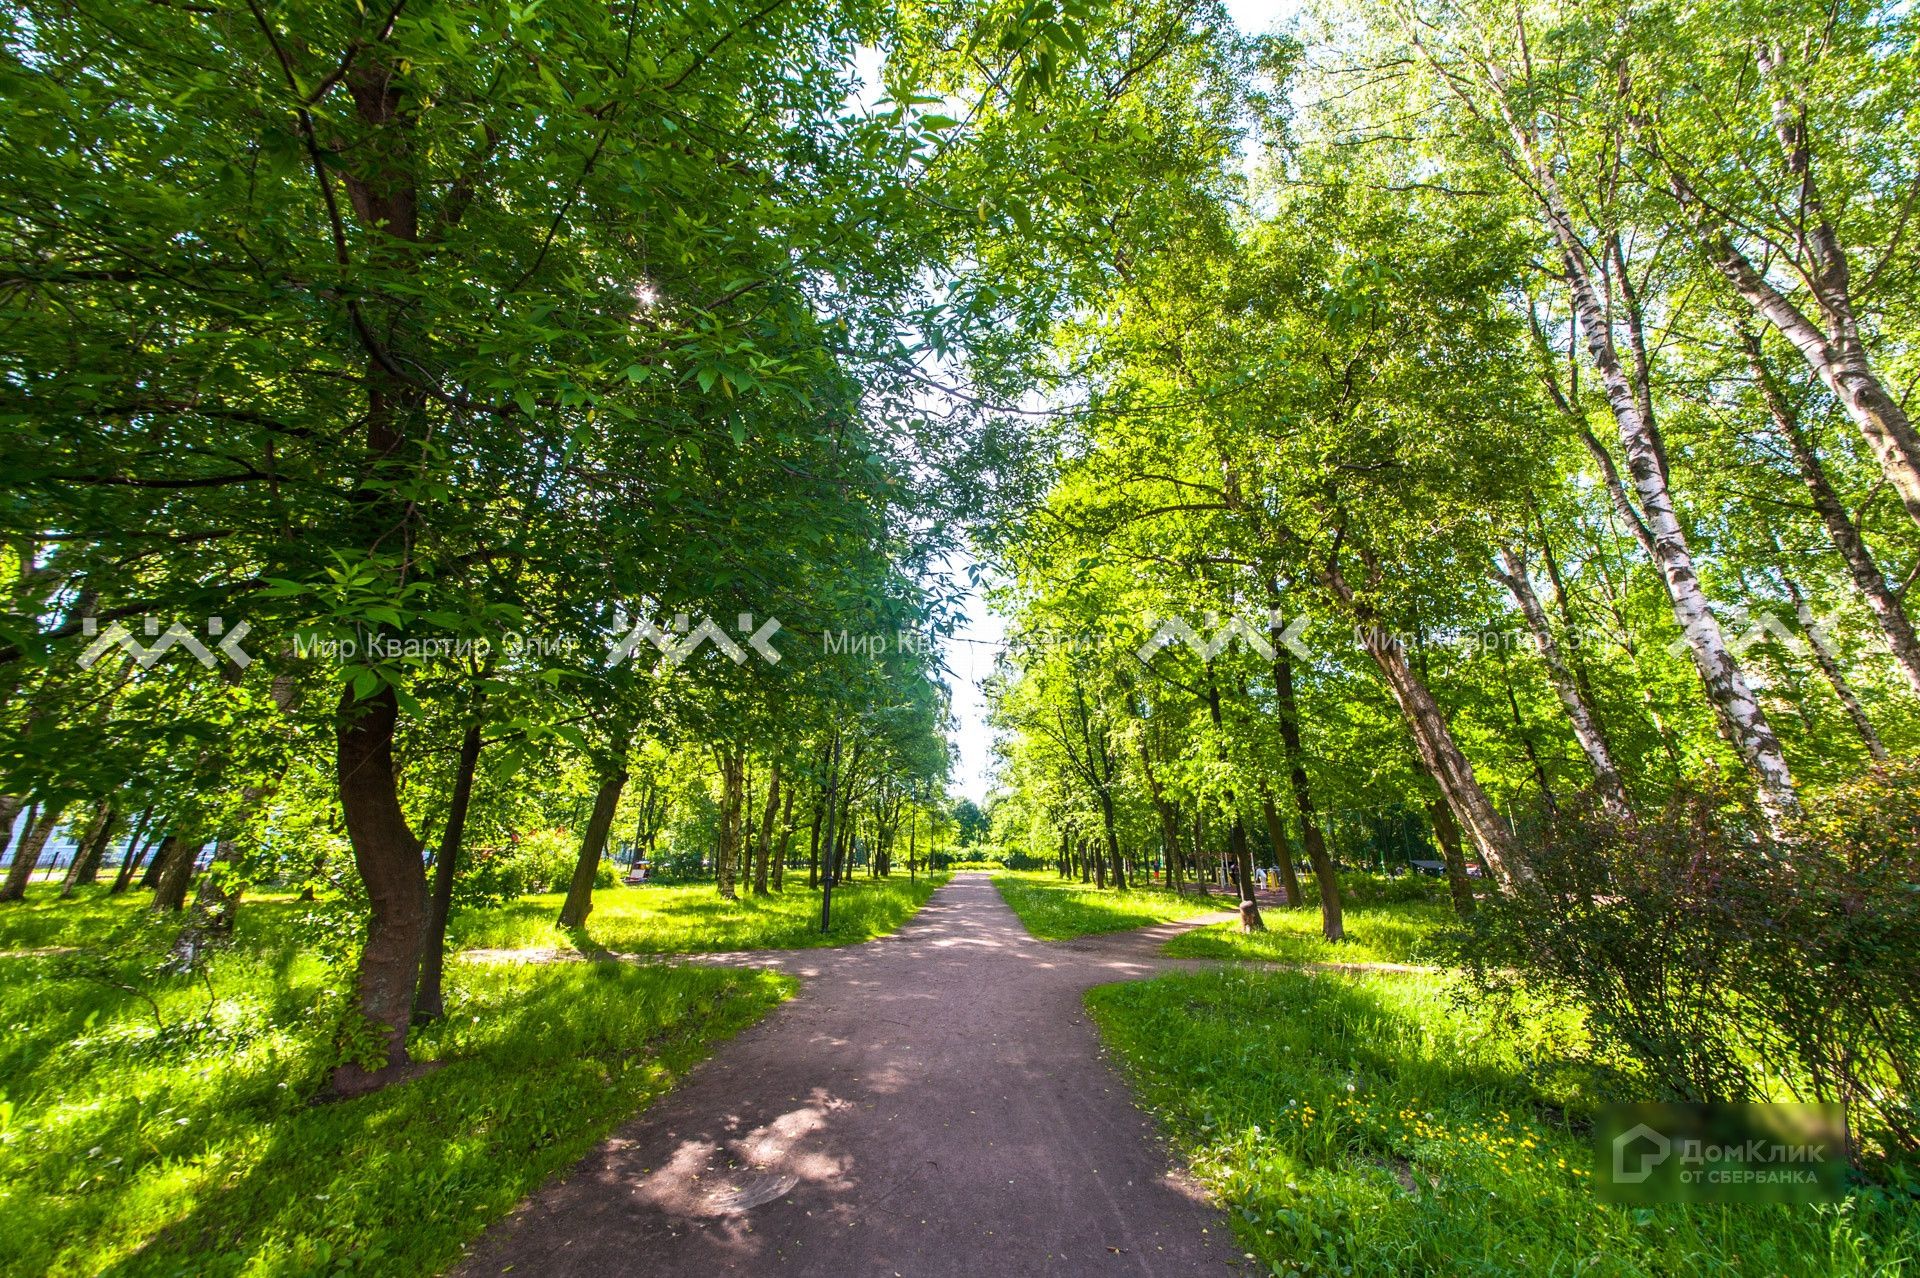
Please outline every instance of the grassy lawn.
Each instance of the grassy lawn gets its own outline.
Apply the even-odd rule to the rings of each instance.
[[[555,925],[563,895],[528,896],[499,907],[457,913],[450,928],[451,943],[458,948],[580,948],[582,943],[621,952],[684,953],[836,946],[860,943],[896,931],[949,876],[921,874],[915,884],[900,873],[885,879],[854,878],[834,890],[831,932],[820,932],[821,893],[790,881],[785,891],[757,899],[745,888],[733,903],[721,899],[711,884],[624,886],[596,890],[583,939]]]
[[[1194,918],[1231,908],[1226,897],[1177,896],[1160,889],[1103,890],[1074,881],[1063,881],[1053,871],[1002,871],[992,879],[1005,901],[1016,913],[1032,935],[1041,940],[1063,940],[1090,934],[1130,930],[1163,922]]]
[[[25,905],[0,907],[0,1191],[0,1275],[424,1274],[450,1266],[468,1239],[666,1089],[718,1040],[749,1024],[794,988],[778,974],[715,969],[591,965],[453,964],[447,975],[448,1017],[414,1035],[415,1056],[442,1065],[414,1082],[350,1102],[318,1104],[339,977],[300,945],[315,938],[291,925],[304,906],[273,898],[243,905],[235,947],[211,958],[203,979],[165,975],[158,967],[174,925],[149,923],[142,896],[55,903],[53,887],[35,889]]]
[[[1292,963],[1321,962],[1435,964],[1444,961],[1444,950],[1438,936],[1457,919],[1450,905],[1424,903],[1347,906],[1343,913],[1347,936],[1341,943],[1329,943],[1322,938],[1319,908],[1263,908],[1262,917],[1269,931],[1242,935],[1236,923],[1204,928],[1175,937],[1163,949],[1170,957],[1259,960]]]
[[[1594,1275],[1603,1278],[1708,1275],[1912,1275],[1920,1271],[1920,1212],[1870,1190],[1834,1206],[1622,1207],[1601,1203],[1590,1190],[1591,1146],[1566,1118],[1592,1103],[1573,1087],[1548,1096],[1523,1068],[1517,1047],[1453,1002],[1441,981],[1389,974],[1367,978],[1235,968],[1097,988],[1087,996],[1090,1010],[1132,1078],[1198,1176],[1218,1194],[1262,1273],[1324,1275]],[[1543,1041],[1566,1027],[1534,1026]]]

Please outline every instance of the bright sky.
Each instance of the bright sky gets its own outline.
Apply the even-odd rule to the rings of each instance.
[[[976,593],[966,600],[967,619],[944,649],[951,680],[955,721],[954,739],[959,752],[953,781],[957,792],[978,802],[985,799],[990,785],[992,734],[986,722],[986,704],[980,684],[991,672],[1005,632],[1005,623]],[[1302,0],[1226,0],[1226,6],[1237,27],[1248,33],[1264,33],[1299,13]],[[968,560],[962,555],[955,562],[963,566]]]

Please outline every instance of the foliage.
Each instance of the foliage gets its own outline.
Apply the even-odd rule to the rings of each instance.
[[[1906,1197],[1865,1187],[1835,1206],[1663,1207],[1632,1209],[1599,1202],[1590,1183],[1594,1156],[1580,1116],[1595,1097],[1591,1092],[1543,1090],[1525,1063],[1570,1034],[1562,1016],[1539,1015],[1518,1040],[1458,1006],[1445,986],[1405,976],[1351,977],[1234,969],[1095,988],[1087,1005],[1135,1086],[1201,1180],[1220,1196],[1245,1250],[1274,1275],[1530,1275],[1564,1273],[1633,1278],[1702,1273],[1877,1278],[1913,1273],[1920,1264],[1920,1216]]]
[[[1263,909],[1266,931],[1243,933],[1236,924],[1222,924],[1181,934],[1168,942],[1163,951],[1171,957],[1269,961],[1288,963],[1380,963],[1429,965],[1447,961],[1455,952],[1450,936],[1459,923],[1450,906],[1423,902],[1349,905],[1345,912],[1346,938],[1335,944],[1324,939],[1317,909]]]
[[[1867,1158],[1920,1153],[1913,1081],[1920,1072],[1920,1003],[1916,1003],[1913,963],[1920,947],[1920,817],[1911,797],[1920,769],[1910,762],[1879,769],[1871,777],[1816,799],[1787,842],[1775,842],[1724,781],[1678,790],[1659,815],[1624,824],[1590,808],[1571,811],[1539,840],[1530,856],[1536,880],[1524,891],[1490,900],[1476,914],[1464,953],[1479,990],[1500,1000],[1524,989],[1585,1013],[1597,1054],[1623,1059],[1656,1094],[1695,1100],[1745,1100],[1791,1096],[1847,1106],[1852,1131]]]
[[[931,895],[945,876],[922,873],[914,883],[901,876],[882,879],[851,878],[834,893],[831,932],[820,932],[820,892],[790,882],[785,891],[763,898],[745,895],[731,902],[714,894],[711,885],[641,885],[596,892],[596,906],[579,936],[553,923],[559,896],[530,896],[493,909],[471,911],[454,918],[451,935],[457,946],[511,949],[554,948],[565,951],[604,949],[620,953],[679,953],[798,948],[855,944],[895,932]]]
[[[436,1066],[414,1081],[367,1098],[314,1106],[333,1048],[312,1008],[327,995],[328,968],[302,953],[302,932],[288,906],[242,910],[238,946],[215,955],[199,976],[156,975],[151,944],[91,956],[51,955],[0,958],[0,1016],[10,1028],[0,1066],[0,1177],[9,1210],[33,1224],[0,1237],[0,1273],[21,1274],[317,1272],[434,1273],[455,1261],[464,1242],[668,1087],[719,1039],[746,1025],[792,989],[774,974],[655,966],[454,964],[448,982],[448,1016],[416,1039],[419,1056]],[[105,900],[28,906],[41,917],[126,918],[136,912]],[[14,910],[6,916],[7,944],[58,939]]]

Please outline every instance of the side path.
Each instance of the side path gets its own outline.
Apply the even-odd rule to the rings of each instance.
[[[800,994],[718,1051],[668,1095],[480,1238],[461,1275],[694,1275],[739,1272],[845,1276],[1159,1274],[1219,1273],[1240,1256],[1226,1221],[1178,1171],[1102,1050],[1081,1003],[1085,988],[1180,966],[1153,954],[1175,926],[1057,946],[1034,941],[983,874],[962,874],[942,888],[897,935],[854,948],[716,957],[716,961],[776,966],[806,980]]]

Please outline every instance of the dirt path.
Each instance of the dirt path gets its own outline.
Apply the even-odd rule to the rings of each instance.
[[[1187,965],[1157,957],[1158,944],[1191,923],[1049,945],[1032,939],[983,874],[959,874],[895,936],[848,949],[712,956],[705,961],[775,967],[804,977],[803,992],[719,1050],[672,1092],[480,1238],[461,1275],[701,1275],[731,1273],[851,1276],[1161,1274],[1222,1272],[1240,1256],[1227,1223],[1170,1161],[1103,1049],[1081,1003],[1086,987]]]

